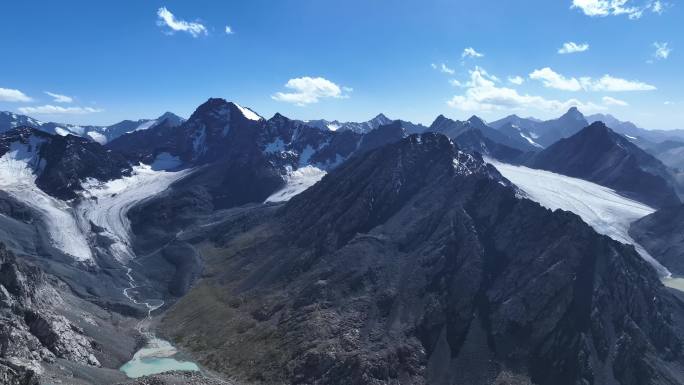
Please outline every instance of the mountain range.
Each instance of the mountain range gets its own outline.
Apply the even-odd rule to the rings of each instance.
[[[604,117],[586,117],[574,108],[559,118],[547,121],[511,116],[489,124],[476,116],[461,122],[441,115],[428,127],[379,115],[365,123],[293,120],[278,113],[268,119],[236,103],[213,97],[200,105],[186,121],[169,113],[155,120],[127,121],[107,127],[57,125],[7,113],[0,134],[0,243],[0,364],[0,379],[11,384],[53,383],[112,384],[126,380],[120,367],[141,362],[139,358],[191,360],[234,383],[429,384],[674,384],[683,382],[684,294],[661,284],[682,271],[680,173],[657,156],[679,148],[676,141],[637,140],[633,125]],[[185,374],[172,373],[131,383],[184,383]]]
[[[6,112],[0,111],[0,133],[19,127],[31,127],[48,133],[62,136],[73,135],[88,138],[101,144],[108,142],[126,133],[147,129],[163,122],[176,126],[182,123],[184,119],[170,112],[166,112],[156,119],[125,120],[109,126],[83,126],[50,122],[42,122],[27,116]]]

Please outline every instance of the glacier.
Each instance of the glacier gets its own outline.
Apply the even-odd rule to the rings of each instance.
[[[107,237],[113,242],[109,247],[113,256],[122,263],[135,258],[131,248],[130,229],[130,222],[127,215],[129,210],[135,205],[165,190],[174,182],[191,173],[194,169],[187,169],[176,171],[164,170],[161,166],[177,167],[179,165],[167,154],[162,152],[151,165],[140,164],[134,167],[131,175],[118,179],[106,182],[102,182],[91,179],[85,181],[81,199],[77,205],[76,210],[82,231],[87,234],[91,232],[91,223],[103,229]]]
[[[653,257],[627,233],[632,222],[654,212],[655,208],[622,196],[612,189],[581,179],[566,176],[547,171],[503,163],[487,157],[486,161],[491,164],[506,178],[520,189],[524,197],[534,201],[551,210],[559,209],[572,212],[580,216],[582,220],[591,226],[599,233],[607,236],[619,242],[633,245],[639,254],[656,269],[661,276],[667,278],[671,277],[671,273]]]
[[[31,136],[27,143],[16,142],[12,143],[8,151],[0,159],[0,188],[14,198],[30,207],[37,212],[45,226],[52,246],[78,261],[90,264],[94,263],[93,256],[86,237],[77,224],[77,219],[72,208],[68,203],[50,196],[36,186],[37,171],[43,167],[42,160],[38,154],[38,149],[44,140],[35,136]]]

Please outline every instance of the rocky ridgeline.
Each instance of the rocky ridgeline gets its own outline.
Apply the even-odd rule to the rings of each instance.
[[[54,287],[57,283],[36,267],[20,262],[0,243],[0,384],[32,384],[35,377],[41,373],[41,362],[52,362],[57,358],[62,358],[79,363],[99,367],[100,363],[94,354],[96,347],[94,343],[84,335],[84,331],[56,312],[62,300],[60,295]]]

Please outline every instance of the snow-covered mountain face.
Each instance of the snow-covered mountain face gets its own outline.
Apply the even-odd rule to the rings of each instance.
[[[99,143],[104,144],[126,133],[148,129],[166,121],[168,124],[179,125],[185,120],[172,113],[168,112],[155,119],[125,120],[110,126],[102,126],[86,125],[84,126],[51,122],[43,122],[24,115],[15,114],[10,112],[0,111],[0,133],[19,127],[30,127],[35,128],[47,133],[63,136],[72,135],[87,138]]]

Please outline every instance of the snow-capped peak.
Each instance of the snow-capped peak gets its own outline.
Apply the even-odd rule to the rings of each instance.
[[[262,120],[263,118],[249,108],[243,107],[236,103],[234,103],[235,105],[241,112],[244,117],[250,120],[257,121]]]

